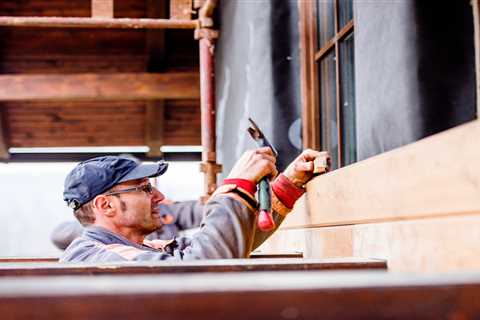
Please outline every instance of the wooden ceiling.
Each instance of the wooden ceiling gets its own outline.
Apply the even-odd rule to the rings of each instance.
[[[0,27],[0,115],[1,121],[0,156],[7,159],[9,147],[150,146],[154,151],[163,145],[200,145],[200,117],[198,59],[198,44],[193,35],[193,30],[154,29],[156,30],[16,27]],[[114,18],[172,18],[171,15],[183,14],[182,19],[191,18],[192,1],[178,0],[166,1],[116,0],[112,9],[101,7],[114,1],[106,0],[78,1],[51,0],[0,1],[0,16],[38,17],[89,17],[111,11]]]

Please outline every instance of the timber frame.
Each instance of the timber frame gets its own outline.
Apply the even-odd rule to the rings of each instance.
[[[196,30],[195,38],[199,40],[200,52],[200,66],[201,84],[198,74],[190,72],[117,74],[30,75],[0,75],[0,101],[68,101],[135,100],[147,100],[146,119],[145,140],[152,151],[148,156],[157,157],[163,156],[159,149],[163,142],[163,126],[165,121],[162,117],[164,105],[161,101],[165,99],[200,99],[201,107],[201,139],[203,148],[202,157],[203,161],[201,169],[205,174],[205,191],[208,195],[216,189],[216,174],[221,171],[221,166],[216,163],[215,136],[215,100],[214,73],[212,69],[214,65],[214,44],[217,33],[213,28],[213,11],[216,5],[217,0],[171,0],[170,5],[170,19],[146,18],[113,18],[114,0],[91,0],[91,17],[22,17],[4,16],[0,17],[0,27],[21,28],[84,28],[107,29],[148,29],[148,49],[150,55],[162,55],[163,36],[158,38],[155,29],[187,29]],[[0,124],[0,157],[8,160],[8,141],[4,128]],[[154,1],[148,1],[148,15],[155,12]],[[192,20],[191,16],[194,10],[198,10],[198,19]],[[31,90],[32,86],[42,90]],[[80,87],[74,84],[85,83]],[[0,120],[3,118],[0,112]]]

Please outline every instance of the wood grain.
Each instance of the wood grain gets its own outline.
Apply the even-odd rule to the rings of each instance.
[[[110,100],[144,100],[167,99],[190,99],[199,97],[199,77],[197,73],[165,73],[161,74],[139,73],[111,74],[81,74],[59,75],[0,75],[0,100],[7,101],[42,100],[53,101]]]
[[[84,146],[129,145],[146,145],[145,136],[145,101],[97,101],[93,102],[17,102],[3,103],[0,108],[6,113],[11,147]],[[165,110],[164,144],[169,145],[200,145],[200,133],[199,104],[198,100],[166,100]]]
[[[131,263],[103,263],[89,264],[84,263],[74,264],[70,263],[66,264],[52,262],[40,263],[36,262],[16,263],[10,263],[6,262],[0,263],[0,276],[43,276],[66,275],[98,275],[151,274],[196,273],[219,272],[243,272],[266,271],[296,271],[334,270],[369,269],[386,269],[386,261],[381,260],[357,258],[323,259],[281,258],[260,258],[256,259],[205,260],[178,262],[159,261],[147,263],[137,262]]]
[[[281,239],[273,238],[268,240],[264,245],[269,246],[270,240],[282,244],[295,237],[304,237],[306,242],[304,252],[304,257],[317,259],[347,257],[369,257],[388,261],[388,270],[395,272],[435,273],[456,272],[476,272],[480,267],[480,251],[478,247],[480,217],[480,213],[475,216],[466,216],[380,223],[301,229],[283,230],[279,235]]]
[[[310,213],[307,226],[325,226],[379,222],[476,213],[480,212],[480,167],[477,163],[480,158],[480,148],[478,148],[478,136],[480,136],[480,121],[476,120],[397,149],[315,178],[307,185]]]
[[[439,276],[398,275],[381,272],[317,272],[300,273],[296,272],[263,272],[259,273],[225,274],[187,274],[163,276],[87,277],[56,277],[3,279],[0,285],[0,311],[3,319],[51,319],[52,315],[64,319],[154,319],[160,315],[166,319],[296,319],[476,319],[480,317],[480,278],[476,274]]]

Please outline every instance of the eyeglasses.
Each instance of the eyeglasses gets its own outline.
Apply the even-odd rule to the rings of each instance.
[[[153,186],[149,183],[141,186],[124,189],[111,192],[110,192],[103,195],[113,195],[131,192],[142,191],[150,195],[153,193]]]

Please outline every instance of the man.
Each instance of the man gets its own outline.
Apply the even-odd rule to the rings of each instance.
[[[149,240],[168,240],[178,236],[181,231],[187,230],[199,227],[203,216],[203,204],[199,201],[191,201],[173,202],[168,200],[164,200],[157,206],[161,214],[159,228],[154,231],[145,238]],[[50,237],[53,244],[59,249],[64,250],[69,246],[72,241],[81,236],[85,228],[82,225],[78,220],[72,220],[63,222],[56,226],[53,230]]]
[[[164,198],[162,193],[150,185],[148,178],[159,176],[167,170],[167,164],[163,162],[144,166],[128,158],[116,157],[101,157],[88,160],[77,165],[67,177],[65,182],[64,199],[70,207],[74,209],[74,214],[81,223],[88,226],[82,236],[74,240],[64,253],[60,260],[64,262],[151,261],[173,259],[180,260],[234,258],[245,258],[272,233],[258,233],[255,226],[257,203],[254,197],[257,183],[265,176],[276,176],[275,159],[270,148],[261,148],[245,153],[237,162],[222,186],[218,188],[204,206],[204,217],[199,230],[191,239],[179,238],[163,243],[145,240],[146,235],[157,229],[161,223],[158,205]],[[311,150],[306,150],[290,164],[286,170],[272,184],[272,205],[277,226],[303,192],[303,186],[312,176],[314,159],[327,154]]]

